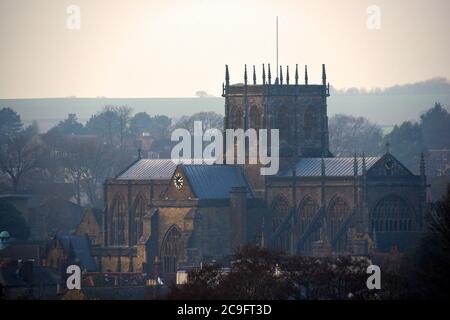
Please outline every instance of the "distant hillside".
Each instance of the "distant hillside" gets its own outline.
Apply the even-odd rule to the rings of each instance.
[[[29,124],[36,119],[41,131],[46,131],[63,119],[70,113],[75,113],[81,121],[85,122],[94,114],[98,112],[106,105],[125,105],[133,108],[133,112],[146,112],[151,115],[162,114],[174,118],[178,118],[184,115],[190,115],[202,111],[213,111],[223,115],[224,107],[224,99],[219,97],[189,98],[71,98],[21,99],[0,99],[0,108],[9,107],[20,114],[24,123]],[[448,80],[441,78],[410,84],[396,86],[380,90],[375,90],[368,92],[358,89],[332,90],[328,103],[328,112],[329,116],[339,113],[365,117],[372,121],[386,127],[401,123],[406,120],[418,120],[421,114],[433,106],[435,102],[440,102],[448,109],[450,105],[450,84]]]
[[[362,116],[370,120],[383,126],[391,126],[402,123],[404,121],[415,121],[419,120],[421,114],[434,106],[435,102],[439,102],[449,110],[450,102],[450,93],[446,94],[427,94],[422,95],[418,94],[414,95],[399,94],[379,95],[338,95],[330,96],[328,103],[328,112],[329,116],[339,113],[347,114],[355,116]]]
[[[397,85],[383,89],[377,88],[369,90],[358,88],[339,89],[331,88],[331,92],[335,94],[342,95],[375,95],[373,94],[382,95],[421,95],[444,94],[450,94],[450,81],[443,77],[437,77],[431,79],[419,82],[409,84]]]

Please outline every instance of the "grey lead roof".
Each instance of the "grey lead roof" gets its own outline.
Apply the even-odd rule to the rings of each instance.
[[[325,176],[329,177],[354,176],[354,157],[348,157],[346,158],[343,157],[339,158],[324,158],[325,170]],[[296,176],[303,177],[316,177],[321,176],[321,162],[322,158],[304,158],[299,160],[296,166]],[[369,170],[381,157],[365,157],[366,166],[366,170]],[[358,176],[362,174],[362,157],[357,157]],[[285,177],[292,176],[292,169],[287,169],[278,176]]]
[[[170,159],[141,159],[136,162],[123,172],[115,179],[120,180],[169,180],[172,176],[175,170],[177,165]]]
[[[243,171],[241,167],[236,165],[218,165],[196,164],[181,164],[182,169],[186,176],[197,198],[202,199],[229,199],[231,188],[235,186],[245,186],[249,189],[248,197],[251,197],[251,190],[246,179]],[[177,164],[170,159],[140,159],[115,178],[118,180],[170,180],[176,170]]]
[[[242,168],[237,165],[182,165],[182,169],[187,178],[192,189],[197,198],[202,199],[229,199],[232,187],[247,186],[248,192],[247,197],[252,197],[251,190],[245,177]]]

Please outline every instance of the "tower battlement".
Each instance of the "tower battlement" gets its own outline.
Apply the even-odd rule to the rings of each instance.
[[[296,63],[294,79],[292,79],[289,72],[289,66],[286,66],[285,76],[283,76],[283,69],[281,65],[278,76],[272,79],[270,64],[267,65],[268,72],[266,77],[266,68],[263,63],[261,78],[262,81],[258,82],[258,78],[256,74],[256,67],[253,65],[253,72],[252,81],[248,81],[247,65],[245,65],[243,78],[244,82],[232,84],[230,82],[230,75],[228,65],[226,65],[225,76],[225,81],[223,84],[223,97],[230,94],[235,95],[245,94],[250,95],[304,95],[308,96],[313,95],[323,95],[328,97],[330,94],[330,88],[329,83],[327,83],[325,64],[322,65],[322,84],[309,84],[308,71],[306,64],[304,71],[303,80],[301,84],[300,79],[300,75],[298,65]]]
[[[238,83],[240,84],[234,84],[224,88],[222,96],[225,97],[229,95],[237,96],[246,94],[249,96],[261,95],[282,96],[308,96],[317,95],[319,96],[324,95],[329,96],[329,87],[324,88],[322,85],[285,85],[287,84],[279,85],[264,85],[260,84],[254,85],[247,85],[247,91],[248,92],[244,93],[244,84]]]

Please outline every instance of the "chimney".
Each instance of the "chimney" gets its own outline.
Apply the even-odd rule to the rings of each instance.
[[[19,272],[21,277],[22,277],[23,281],[29,284],[33,282],[33,260],[29,259],[29,260],[23,262]]]
[[[423,177],[425,176],[425,163],[424,152],[421,152],[420,157],[420,176]]]

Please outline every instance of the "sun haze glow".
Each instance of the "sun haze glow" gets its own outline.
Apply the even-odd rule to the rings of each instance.
[[[262,63],[275,64],[275,17],[279,15],[280,61],[282,65],[309,64],[311,82],[320,82],[321,63],[326,63],[330,83],[336,87],[381,87],[424,80],[437,76],[450,77],[450,42],[448,37],[450,4],[448,0],[413,1],[361,0],[276,1],[162,0],[157,1],[147,0],[79,0],[67,1],[45,0],[0,0],[0,68],[2,79],[0,98],[60,97],[65,96],[94,97],[190,97],[199,89],[220,96],[225,64],[230,65],[231,82],[242,82],[244,64],[257,66],[259,81]],[[81,8],[81,30],[70,30],[66,27],[67,7],[73,4]],[[369,30],[366,24],[368,6],[374,4],[381,8],[381,30]]]

